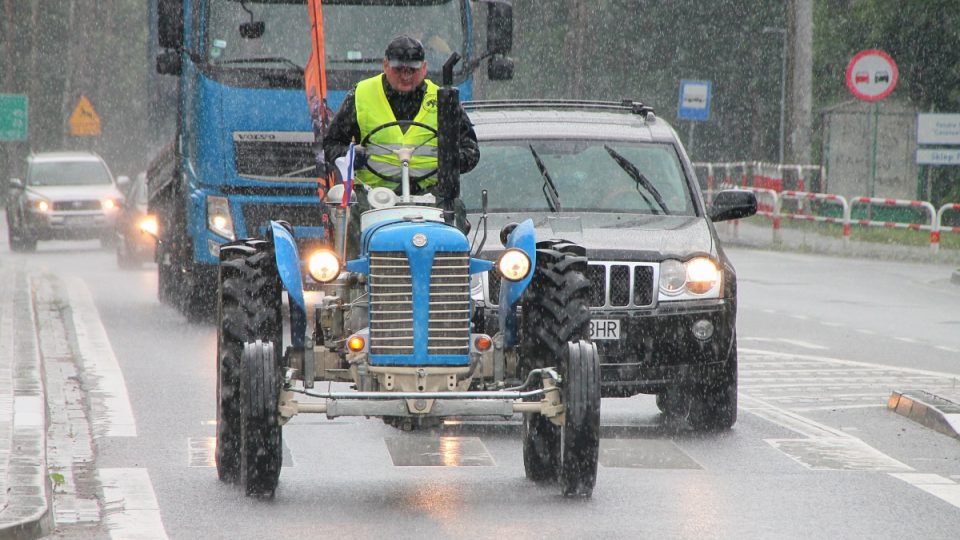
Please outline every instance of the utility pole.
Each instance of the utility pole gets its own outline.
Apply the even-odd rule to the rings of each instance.
[[[787,35],[788,33],[786,29],[782,28],[764,27],[762,31],[764,34],[771,33],[779,33],[782,39],[781,46],[781,64],[780,87],[780,107],[779,128],[778,151],[778,163],[784,163],[785,141],[785,121],[786,99],[787,73],[787,52],[788,44]]]
[[[804,164],[811,162],[812,101],[812,49],[813,27],[813,0],[790,0],[789,9],[789,33],[791,69],[791,77],[788,103],[790,111],[789,116],[789,129],[787,158],[791,163]]]

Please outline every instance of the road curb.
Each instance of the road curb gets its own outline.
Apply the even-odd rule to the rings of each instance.
[[[40,353],[36,339],[35,314],[30,283],[24,272],[16,271],[9,282],[14,285],[12,322],[6,329],[12,331],[10,352],[14,355],[11,365],[9,421],[10,429],[8,468],[3,472],[6,483],[5,504],[0,510],[0,538],[25,539],[39,538],[49,533],[53,528],[52,491],[47,473],[46,437],[47,417],[46,400]]]
[[[924,426],[954,438],[960,439],[960,405],[948,399],[920,390],[910,390],[906,391],[894,391],[888,400],[887,408]]]
[[[951,278],[951,282],[956,285],[960,285],[960,269],[956,269],[952,274]]]

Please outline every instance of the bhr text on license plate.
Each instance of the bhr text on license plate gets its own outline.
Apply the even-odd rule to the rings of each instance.
[[[594,319],[590,321],[590,338],[593,340],[612,340],[620,338],[620,320],[604,319]]]

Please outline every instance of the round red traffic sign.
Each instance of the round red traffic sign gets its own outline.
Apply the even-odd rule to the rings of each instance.
[[[874,102],[882,100],[892,92],[896,85],[898,78],[898,70],[895,62],[886,52],[875,49],[870,49],[859,52],[851,59],[846,69],[846,85],[853,95],[862,100]]]

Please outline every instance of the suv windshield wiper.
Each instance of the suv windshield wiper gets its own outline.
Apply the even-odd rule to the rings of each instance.
[[[671,213],[661,195],[649,180],[641,173],[637,167],[623,156],[607,145],[603,145],[605,149],[615,162],[633,179],[636,184],[638,192],[650,208],[656,212],[656,208],[649,198],[640,191],[640,186],[643,186],[652,196],[665,215]]]
[[[231,59],[215,62],[219,65],[233,64],[248,63],[252,64],[271,63],[280,63],[288,65],[290,69],[294,70],[300,74],[304,74],[304,68],[294,62],[293,61],[283,57],[256,57],[254,58],[245,58]]]
[[[545,165],[532,145],[528,145],[538,168],[544,179],[542,190],[552,211],[559,213],[561,209],[558,192],[556,186],[548,172]]]

